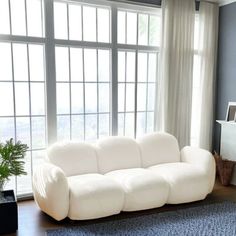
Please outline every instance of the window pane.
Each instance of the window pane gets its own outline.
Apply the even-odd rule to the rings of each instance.
[[[14,35],[26,35],[26,23],[25,18],[26,20],[25,13],[25,1],[23,0],[12,0],[10,1],[11,5],[11,15],[12,33]]]
[[[73,83],[71,87],[71,104],[72,114],[84,113],[84,103],[83,84],[81,83]]]
[[[85,113],[97,113],[97,84],[90,83],[86,83],[88,84],[85,84]]]
[[[17,177],[14,176],[10,177],[6,184],[5,183],[4,190],[13,190],[15,195],[16,193],[16,178]]]
[[[126,59],[125,52],[118,52],[118,80],[119,82],[123,82],[125,81],[126,65],[125,67],[126,61]]]
[[[68,48],[66,47],[56,47],[56,77],[57,81],[69,81],[69,61]]]
[[[84,49],[84,60],[85,66],[84,64],[85,74],[85,81],[97,81],[97,65],[96,50],[94,49]]]
[[[32,182],[31,175],[32,177],[31,168],[31,156],[30,152],[27,152],[25,159],[24,158],[25,164],[25,170],[27,173],[27,175],[23,175],[19,177],[17,177],[17,194],[19,195],[23,194],[32,193]]]
[[[118,25],[117,27],[118,31],[117,29],[118,33],[117,31],[118,39],[118,43],[123,44],[127,43],[125,42],[126,36],[126,30],[125,32],[126,26],[125,28],[126,24],[126,13],[123,11],[118,11],[118,21],[117,19]]]
[[[200,81],[202,81],[198,78],[201,78],[201,56],[199,55],[194,55],[193,74],[193,88],[195,88],[200,86]]]
[[[27,19],[28,35],[30,36],[41,37],[43,36],[42,27],[42,17],[41,19],[42,13],[42,0],[27,0]]]
[[[119,136],[123,136],[124,134],[124,113],[119,113],[118,116],[118,134]]]
[[[138,53],[138,82],[146,82],[147,80],[147,53]]]
[[[25,44],[13,44],[13,49],[14,73],[14,80],[17,81],[28,81],[28,68],[27,51],[27,45]]]
[[[83,66],[82,53],[82,49],[80,48],[70,48],[70,63],[71,69],[71,81],[83,81]]]
[[[17,117],[16,120],[16,133],[17,141],[21,141],[22,143],[27,144],[27,145],[31,150],[30,139],[30,118],[28,117]]]
[[[81,6],[79,5],[69,4],[69,38],[72,40],[80,40],[82,39],[81,22]]]
[[[104,42],[108,43],[110,40],[110,27],[110,18],[109,13],[110,13],[108,9],[99,8],[97,9],[98,27],[98,42]]]
[[[70,101],[69,88],[69,84],[67,83],[58,83],[57,86],[57,114],[69,114],[70,112]]]
[[[148,111],[154,111],[155,97],[155,84],[148,84]]]
[[[66,140],[70,140],[70,116],[57,116],[57,140],[61,140],[59,141]]]
[[[72,125],[72,139],[84,140],[84,116],[82,115],[74,115],[71,117],[72,121],[71,119]]]
[[[29,57],[30,75],[30,80],[33,81],[44,81],[45,77],[44,64],[44,46],[42,45],[37,45],[31,44],[27,47],[29,47]]]
[[[148,75],[149,75],[148,80],[150,82],[156,82],[157,76],[157,58],[156,54],[152,53],[149,53],[149,60],[148,64],[149,68]]]
[[[11,47],[10,43],[0,43],[0,63],[1,67],[0,74],[0,81],[5,80],[5,81],[9,81],[12,80],[12,68],[11,51]]]
[[[135,85],[133,84],[126,84],[126,111],[134,111],[135,99]]]
[[[146,113],[144,112],[138,112],[137,115],[137,131],[136,136],[139,137],[143,136],[146,132]]]
[[[199,108],[201,107],[200,102],[200,98],[199,100],[200,94],[200,74],[201,68],[200,70],[201,64],[200,66],[201,60],[201,56],[196,54],[194,55],[193,74],[193,83],[192,102],[192,111],[191,130],[191,145],[194,146],[198,146],[198,142],[199,138],[198,139],[199,133],[200,121]]]
[[[123,112],[125,109],[125,85],[124,83],[120,83],[119,85],[118,83],[118,112]]]
[[[126,80],[129,82],[134,82],[135,80],[135,53],[133,52],[127,52],[127,69],[126,67],[127,72],[127,76]]]
[[[96,140],[97,138],[97,115],[86,115],[85,118],[85,138],[87,141],[91,141],[91,142]]]
[[[134,113],[126,113],[125,118],[125,136],[132,137],[134,137]]]
[[[13,90],[12,83],[10,82],[1,82],[0,85],[0,116],[12,116],[14,115],[13,98]]]
[[[102,83],[104,84],[99,84],[99,112],[109,112],[109,100],[110,102],[109,95],[109,84],[107,83]]]
[[[35,169],[33,168],[40,166],[38,165],[43,164],[45,156],[46,156],[46,154],[44,150],[39,150],[41,151],[32,151],[32,158],[33,170]]]
[[[24,116],[29,115],[29,86],[27,82],[17,82],[19,83],[15,83],[15,97],[16,111],[16,115],[19,116]]]
[[[10,30],[9,15],[9,9],[8,0],[1,0],[0,3],[0,34],[10,34]]]
[[[147,133],[153,132],[154,130],[154,112],[147,112]]]
[[[149,34],[149,44],[153,46],[160,46],[161,30],[161,18],[157,16],[150,16]]]
[[[95,7],[85,6],[83,8],[83,40],[88,41],[96,41],[96,9]]]
[[[146,14],[139,14],[139,25],[138,44],[141,45],[147,45],[148,43],[148,15]]]
[[[138,85],[137,92],[137,111],[145,111],[146,109],[146,91],[147,85],[145,84],[138,84],[137,87]]]
[[[137,44],[137,14],[135,13],[127,12],[127,44]]]
[[[199,33],[200,29],[199,14],[195,14],[195,20],[194,35],[194,49],[197,50],[199,49],[199,41],[200,31]]]
[[[9,138],[14,138],[15,140],[15,133],[14,122],[14,118],[1,118],[0,116],[0,142],[6,142],[4,141],[11,139]]]
[[[68,35],[67,20],[67,6],[65,3],[59,2],[54,2],[54,30],[55,38],[60,39],[68,39]]]
[[[109,136],[109,114],[100,114],[99,117],[99,138]]]
[[[32,149],[36,149],[45,148],[46,145],[45,140],[46,134],[45,125],[45,117],[32,117]]]
[[[98,76],[99,81],[109,81],[110,79],[110,51],[108,50],[98,50]]]
[[[45,113],[45,102],[44,97],[45,99],[44,87],[44,83],[32,83],[30,84],[31,88],[31,111],[32,115],[44,115]]]

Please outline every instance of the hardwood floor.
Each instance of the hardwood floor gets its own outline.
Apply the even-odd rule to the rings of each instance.
[[[205,200],[193,203],[184,204],[176,205],[166,205],[160,208],[150,210],[135,212],[126,213],[124,212],[118,215],[107,217],[102,219],[86,221],[73,221],[66,219],[60,222],[54,220],[45,214],[41,212],[33,200],[23,201],[18,203],[19,227],[17,234],[12,234],[10,235],[31,236],[38,236],[45,235],[47,229],[51,229],[56,228],[68,226],[77,226],[87,224],[91,224],[99,222],[103,222],[112,220],[117,219],[121,219],[138,216],[156,213],[166,211],[181,209],[191,207],[218,202],[227,201],[227,200],[236,202],[236,186],[223,187],[217,180],[213,191]],[[191,189],[188,190],[191,191]]]

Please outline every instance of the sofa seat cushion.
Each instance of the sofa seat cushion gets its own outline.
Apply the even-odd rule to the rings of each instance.
[[[98,174],[86,174],[76,176],[68,177],[69,191],[70,194],[69,212],[68,216],[70,219],[77,220],[93,219],[107,216],[120,213],[122,209],[124,202],[124,194],[123,190],[119,184],[115,181],[105,176]]]
[[[146,169],[138,168],[131,169],[126,169],[113,171],[106,174],[106,176],[114,180],[121,185],[125,193],[125,201],[123,211],[131,211],[148,209],[157,207],[161,206],[165,204],[168,196],[169,187],[165,180],[161,177],[157,175]]]
[[[170,187],[169,197],[168,198],[167,203],[172,204],[176,204],[190,202],[204,199],[208,192],[208,179],[205,173],[196,167],[190,164],[178,162],[179,163],[173,163],[154,165],[156,166],[149,167],[149,171],[150,170],[157,174],[161,176],[169,183]]]

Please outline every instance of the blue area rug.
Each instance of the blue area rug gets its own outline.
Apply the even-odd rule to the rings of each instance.
[[[185,236],[236,236],[236,203],[226,202],[213,204],[180,210],[154,214],[143,216],[100,223],[83,226],[70,227],[54,230],[47,230],[47,236],[95,236],[138,236],[142,235],[149,236],[159,236],[157,235],[165,236],[169,235],[178,236],[178,235]]]

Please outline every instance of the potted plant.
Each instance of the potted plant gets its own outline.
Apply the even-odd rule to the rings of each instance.
[[[0,142],[0,234],[11,233],[16,231],[18,227],[18,221],[17,206],[13,190],[4,191],[4,186],[11,176],[16,176],[25,175],[24,166],[25,163],[23,159],[24,159],[26,152],[28,148],[27,145],[23,144],[19,141],[15,143],[12,138],[4,144]]]

